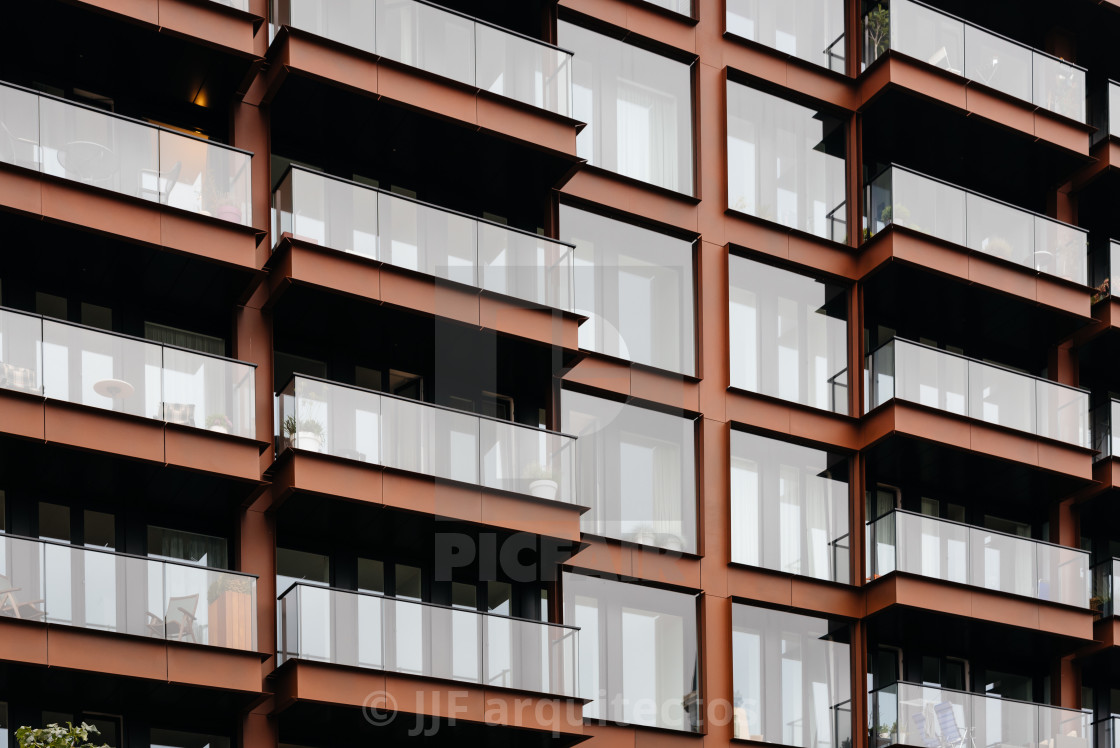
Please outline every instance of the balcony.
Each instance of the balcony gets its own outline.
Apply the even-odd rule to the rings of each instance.
[[[1120,423],[1120,400],[1111,399],[1093,410],[1093,427],[1092,431],[1094,441],[1093,448],[1098,452],[1097,460],[1105,460],[1112,457],[1120,457],[1120,439],[1113,434],[1112,424]]]
[[[867,524],[868,572],[874,579],[896,571],[1083,608],[1089,607],[1090,599],[1089,555],[1086,551],[1007,534],[896,509]]]
[[[60,543],[0,534],[0,617],[64,625],[105,632],[247,651],[256,649],[256,578],[250,575]]]
[[[292,166],[274,192],[274,205],[279,224],[277,236],[288,233],[292,238],[499,294],[511,296],[532,303],[567,311],[573,310],[574,246],[369,187]]]
[[[347,46],[568,118],[572,112],[572,84],[571,53],[549,44],[421,0],[344,0],[330,4],[304,0],[273,0],[271,7],[272,23],[277,26],[289,26]]]
[[[30,314],[0,308],[0,389],[196,428],[250,438],[255,438],[254,365]]]
[[[870,237],[893,224],[960,246],[1081,285],[1088,283],[1088,234],[1082,229],[981,195],[892,164],[867,185],[867,204],[872,214],[865,218]]]
[[[576,505],[575,438],[546,430],[297,374],[278,396],[280,421],[283,431],[281,449],[294,448],[377,465],[388,468]]]
[[[1086,122],[1086,70],[1042,51],[1036,50],[913,0],[890,0],[888,10],[878,4],[864,17],[865,65],[869,65],[888,50],[892,50],[1054,113],[1081,123]]]
[[[882,345],[867,357],[866,408],[868,412],[892,399],[898,399],[1007,428],[1085,448],[1090,446],[1089,419],[1089,392],[897,338]]]
[[[1120,559],[1112,558],[1095,565],[1092,570],[1093,597],[1091,601],[1092,607],[1100,613],[1102,617],[1108,618],[1117,614],[1114,599],[1115,580],[1120,578]]]
[[[238,149],[9,84],[0,84],[0,163],[5,163],[124,195],[245,226],[251,225],[251,154]]]
[[[297,659],[472,683],[487,687],[506,688],[577,699],[578,628],[408,600],[297,583],[279,596],[281,662]]]
[[[877,745],[908,745],[926,748],[931,745],[1018,746],[1022,748],[1092,748],[1092,713],[1040,704],[903,682],[899,682],[873,691],[871,703],[873,731],[877,737]]]

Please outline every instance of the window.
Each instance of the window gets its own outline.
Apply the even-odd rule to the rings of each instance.
[[[6,702],[0,702],[0,747],[6,748],[9,744],[9,739],[8,735],[9,727],[8,708]]]
[[[150,735],[150,748],[230,748],[230,739],[223,737],[178,731],[158,729],[152,728]]]
[[[847,472],[847,459],[824,451],[738,431],[732,431],[730,470],[732,561],[821,579],[849,582],[849,532]]]
[[[228,569],[227,543],[224,538],[176,530],[154,526],[148,526],[148,556],[156,558],[162,558],[183,561],[211,568]]]
[[[584,717],[688,731],[698,731],[699,679],[697,629],[697,599],[695,595],[652,588],[569,573],[563,575],[565,622],[581,627],[578,668],[580,697],[594,699],[584,707]]]
[[[844,414],[848,412],[847,393],[847,288],[737,256],[729,258],[730,286],[729,309],[731,386],[746,390]]]
[[[692,0],[645,0],[649,3],[686,16],[691,16],[692,10]]]
[[[844,0],[727,0],[727,32],[841,73],[845,73]]]
[[[849,630],[846,625],[820,618],[736,604],[732,604],[733,714],[735,738],[809,748],[838,748],[851,733]]]
[[[562,430],[578,437],[576,445],[580,467],[580,496],[592,506],[583,516],[581,525],[583,532],[690,553],[696,552],[696,524],[695,424],[693,420],[565,390],[561,396]]]
[[[559,46],[574,51],[573,69],[574,118],[588,124],[577,136],[577,153],[593,165],[677,192],[693,194],[692,80],[690,66],[562,21],[558,25]]]
[[[728,127],[728,208],[834,241],[845,242],[847,237],[845,209],[845,177],[846,151],[844,122],[840,118],[728,80],[727,87]]]
[[[560,231],[562,239],[575,244],[575,307],[590,318],[579,327],[579,346],[584,349],[687,375],[695,374],[695,352],[693,243],[564,205],[560,205]]]

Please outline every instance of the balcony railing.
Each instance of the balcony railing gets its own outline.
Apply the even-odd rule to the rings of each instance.
[[[0,616],[166,640],[245,650],[256,649],[256,578],[245,574],[55,542],[0,534]]]
[[[1093,728],[1096,738],[1096,744],[1097,748],[1120,748],[1120,716],[1116,715],[1112,715],[1104,719],[1093,722]]]
[[[277,234],[290,233],[296,238],[404,268],[562,310],[573,309],[574,245],[454,212],[394,194],[292,166],[274,193],[274,203],[279,225]]]
[[[1115,580],[1120,579],[1120,559],[1112,558],[1095,565],[1092,570],[1093,584],[1093,598],[1091,602],[1091,607],[1100,612],[1103,617],[1110,617],[1117,614],[1114,600],[1115,588]]]
[[[1093,409],[1092,422],[1093,447],[1098,453],[1096,459],[1101,460],[1113,457],[1120,457],[1120,438],[1113,433],[1113,424],[1120,423],[1120,401],[1110,400]]]
[[[900,510],[895,510],[867,524],[868,572],[872,579],[897,571],[1084,608],[1090,607],[1089,553],[1084,551]]]
[[[249,12],[249,0],[211,0],[221,5],[222,5],[246,12]]]
[[[251,154],[240,150],[38,92],[0,83],[0,161],[134,197],[248,226],[251,222]]]
[[[872,737],[875,745],[907,745],[925,748],[932,745],[1013,746],[1020,748],[1092,748],[1093,731],[1089,712],[904,682],[899,682],[873,691],[870,705]]]
[[[868,215],[865,222],[871,236],[892,223],[960,246],[1084,285],[1087,281],[1088,234],[1082,229],[975,193],[899,166],[890,166],[867,185]]]
[[[572,698],[577,696],[578,628],[376,595],[296,583],[279,597],[281,660],[297,659],[467,682]]]
[[[575,438],[546,430],[296,374],[279,396],[279,411],[283,432],[281,448],[292,447],[375,464],[390,468],[573,504],[576,503]]]
[[[1090,446],[1089,419],[1089,394],[1085,391],[902,339],[894,339],[884,344],[867,356],[866,386],[868,411],[895,398],[1086,448]]]
[[[0,389],[13,390],[53,399],[188,426],[255,438],[254,365],[8,309],[0,309]]]
[[[547,43],[422,0],[339,0],[329,3],[318,0],[271,0],[272,24],[292,27],[375,55],[567,117],[572,115],[572,53]]]
[[[1055,113],[1083,123],[1086,119],[1086,73],[1085,69],[992,32],[913,0],[886,0],[874,4],[864,19],[865,46],[865,64],[869,64],[889,49],[909,56]]]

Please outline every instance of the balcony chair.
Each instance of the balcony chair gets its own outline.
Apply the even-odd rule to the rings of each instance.
[[[198,605],[199,595],[195,594],[169,598],[166,615],[162,618],[148,611],[149,620],[148,627],[152,635],[160,638],[173,639],[181,642],[188,638],[193,642],[197,642],[195,631],[196,619],[195,614]]]
[[[926,62],[937,67],[947,70],[952,73],[958,75],[962,75],[962,70],[953,66],[949,59],[949,53],[946,46],[942,45]]]
[[[924,714],[920,712],[915,712],[912,716],[912,720],[914,724],[917,736],[924,748],[941,748],[941,741],[929,732],[926,718]]]
[[[191,403],[164,403],[163,408],[163,420],[169,423],[191,426],[195,426],[195,404]]]
[[[8,578],[0,574],[0,617],[12,617],[27,620],[36,620],[45,618],[46,614],[45,610],[41,607],[45,600],[39,599],[21,602],[17,597],[16,593],[20,592],[21,588],[12,586]]]
[[[946,745],[963,748],[967,740],[975,748],[974,740],[971,735],[971,729],[967,727],[962,731],[958,726],[952,703],[947,701],[943,701],[933,706],[938,721],[938,725],[942,739]]]

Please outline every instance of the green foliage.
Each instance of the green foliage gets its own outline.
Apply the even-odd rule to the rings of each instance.
[[[74,727],[71,722],[67,722],[67,727],[62,727],[55,723],[49,724],[44,728],[36,729],[26,726],[20,727],[16,732],[17,744],[19,748],[111,748],[106,744],[95,745],[89,742],[90,735],[100,734],[96,727],[83,722],[79,727]]]
[[[874,60],[887,51],[890,39],[890,11],[882,6],[882,4],[878,4],[866,15],[865,26],[867,37],[866,41],[868,60]]]

